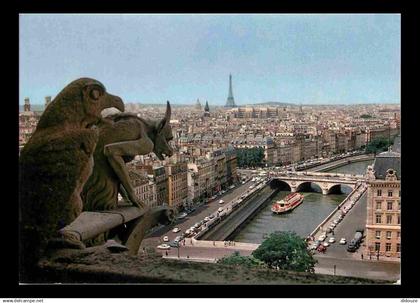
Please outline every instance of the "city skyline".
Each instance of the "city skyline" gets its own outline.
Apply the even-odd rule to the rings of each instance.
[[[111,93],[121,96],[126,103],[163,103],[168,99],[173,104],[195,104],[197,99],[209,101],[210,106],[224,106],[228,93],[230,72],[233,78],[235,102],[238,106],[268,102],[279,102],[308,105],[375,104],[400,104],[400,14],[364,15],[148,15],[52,15],[21,14],[20,19],[20,89],[19,104],[23,104],[24,97],[29,97],[32,105],[43,104],[45,96],[55,96],[63,86],[80,77],[91,77],[100,80]]]

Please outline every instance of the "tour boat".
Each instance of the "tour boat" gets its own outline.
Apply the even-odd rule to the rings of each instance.
[[[271,209],[273,213],[278,214],[284,213],[292,210],[302,203],[304,198],[303,194],[297,193],[292,193],[288,195],[283,199],[273,203]]]

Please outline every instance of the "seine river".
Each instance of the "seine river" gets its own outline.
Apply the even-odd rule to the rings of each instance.
[[[271,212],[271,202],[254,217],[237,235],[234,240],[238,242],[255,243],[262,243],[265,236],[275,231],[294,231],[299,235],[305,237],[320,223],[322,222],[325,217],[329,215],[334,208],[351,192],[351,188],[347,187],[342,187],[342,194],[336,194],[322,195],[321,190],[318,186],[312,186],[313,192],[302,192],[305,197],[302,204],[289,213],[281,215],[276,215]],[[372,160],[357,162],[333,169],[328,171],[331,172],[358,174],[364,174],[368,165],[373,164]],[[281,199],[291,192],[287,191],[280,191],[273,199],[274,201]]]

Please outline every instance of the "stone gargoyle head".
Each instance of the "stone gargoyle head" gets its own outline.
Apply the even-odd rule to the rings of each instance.
[[[173,139],[172,130],[170,125],[171,111],[171,107],[169,101],[167,101],[167,106],[165,116],[161,121],[157,122],[156,130],[156,134],[153,151],[160,160],[164,160],[165,156],[170,157],[173,155],[173,150],[171,146],[167,143]]]

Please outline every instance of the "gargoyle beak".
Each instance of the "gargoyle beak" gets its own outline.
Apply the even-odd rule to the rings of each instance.
[[[121,98],[120,97],[109,94],[104,102],[102,110],[103,109],[108,108],[112,108],[112,107],[116,108],[122,112],[126,111],[125,110],[125,107],[123,102]]]

